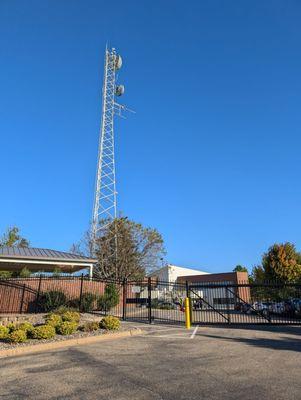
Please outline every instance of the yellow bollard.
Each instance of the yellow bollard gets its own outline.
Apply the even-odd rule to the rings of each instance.
[[[191,325],[190,316],[190,300],[187,296],[187,298],[185,298],[185,312],[186,328],[189,329],[190,329]]]

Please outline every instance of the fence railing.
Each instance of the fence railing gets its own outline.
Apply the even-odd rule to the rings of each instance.
[[[54,277],[42,276],[27,278],[10,278],[0,279],[0,314],[48,312],[60,306],[72,307],[84,312],[90,312],[102,314],[110,314],[124,319],[148,322],[159,321],[185,323],[185,312],[184,301],[187,296],[190,300],[191,308],[191,321],[197,323],[256,324],[260,323],[301,324],[301,284],[284,283],[210,282],[191,283],[185,282],[176,283],[172,282],[153,281],[149,278],[143,281],[116,281],[112,280],[90,279],[84,276],[66,276]]]

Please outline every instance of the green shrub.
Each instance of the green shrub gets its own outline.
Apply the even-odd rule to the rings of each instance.
[[[87,292],[82,295],[82,298],[80,306],[80,311],[83,312],[89,312],[93,311],[94,305],[96,299],[96,295],[92,293]]]
[[[100,327],[107,330],[118,330],[120,327],[120,322],[118,318],[111,316],[105,316],[100,322]]]
[[[0,339],[6,339],[9,334],[9,330],[6,326],[0,325]]]
[[[99,329],[99,323],[95,321],[90,321],[88,322],[87,322],[79,328],[81,329],[79,330],[86,332],[90,332],[95,331]]]
[[[11,278],[12,276],[12,272],[10,271],[0,271],[0,279],[7,278]]]
[[[35,339],[50,339],[54,337],[56,332],[55,333],[55,329],[53,326],[46,324],[44,325],[42,325],[35,327],[32,333],[32,337]]]
[[[62,321],[62,317],[59,315],[55,313],[50,313],[46,315],[45,320],[46,324],[54,327],[54,328],[59,325]]]
[[[99,310],[104,311],[109,311],[119,303],[119,298],[120,298],[118,290],[115,284],[111,283],[110,283],[106,285],[104,292],[104,294],[98,298],[97,305]]]
[[[65,305],[67,301],[66,296],[64,292],[58,291],[52,290],[54,291],[50,291],[42,293],[39,300],[38,305],[39,310],[43,312],[47,312],[52,311],[63,305]]]
[[[60,315],[61,315],[67,312],[71,311],[78,312],[78,308],[77,307],[62,305],[60,306],[54,310],[53,309],[53,313]],[[73,302],[72,300],[67,303],[69,304]]]
[[[19,277],[22,278],[29,278],[31,276],[31,272],[28,268],[24,267],[19,273]]]
[[[9,323],[6,327],[8,328],[9,332],[10,333],[11,333],[17,329],[17,325],[13,323]]]
[[[72,322],[67,321],[63,322],[59,325],[56,328],[56,332],[61,335],[68,335],[73,334],[76,330],[78,326],[78,324],[77,323],[73,321],[73,322]]]
[[[24,330],[16,329],[10,333],[7,338],[12,343],[22,343],[26,341],[27,340],[27,336],[25,331]]]
[[[17,329],[25,331],[25,332],[28,338],[29,337],[30,337],[34,329],[34,327],[31,323],[27,322],[24,322],[22,323],[18,325],[17,324]]]
[[[79,323],[80,319],[80,313],[75,311],[67,311],[61,315],[62,321],[65,322],[74,322]]]

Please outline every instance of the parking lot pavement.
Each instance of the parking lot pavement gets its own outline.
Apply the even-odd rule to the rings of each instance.
[[[144,335],[55,351],[17,357],[1,359],[1,373],[0,399],[104,399],[129,400],[178,399],[272,399],[279,400],[301,399],[301,327],[270,327],[251,329],[243,329],[208,327],[193,328],[189,331],[182,327],[138,325],[147,331]]]

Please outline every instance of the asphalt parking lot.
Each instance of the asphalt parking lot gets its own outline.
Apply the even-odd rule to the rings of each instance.
[[[208,327],[201,327],[188,331],[181,327],[138,325],[147,330],[144,335],[36,354],[0,359],[1,370],[0,399],[128,399],[132,400],[177,399],[271,399],[278,400],[301,399],[301,327],[270,327],[251,329],[243,329]]]

